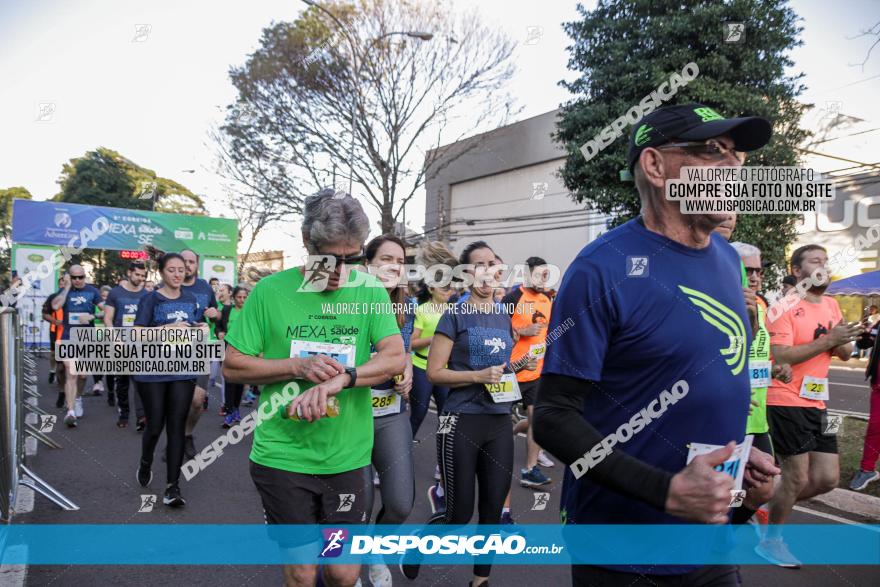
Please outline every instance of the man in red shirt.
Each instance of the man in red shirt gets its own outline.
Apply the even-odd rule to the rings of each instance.
[[[782,470],[782,479],[769,505],[769,527],[767,535],[757,549],[758,554],[777,565],[789,568],[799,568],[800,563],[790,552],[782,539],[780,525],[786,521],[796,502],[825,493],[837,486],[839,478],[839,460],[836,435],[827,433],[827,415],[825,403],[829,396],[828,372],[832,356],[848,361],[852,351],[852,343],[863,331],[861,324],[844,322],[837,302],[834,298],[823,295],[830,281],[826,268],[828,257],[825,249],[818,245],[807,245],[794,250],[791,259],[791,269],[797,280],[812,279],[811,286],[805,296],[774,319],[768,314],[766,322],[771,338],[771,352],[777,362],[791,364],[793,375],[789,384],[774,379],[767,393],[767,416],[774,448]]]

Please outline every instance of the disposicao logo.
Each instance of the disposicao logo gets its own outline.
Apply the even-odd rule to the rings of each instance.
[[[324,536],[324,544],[321,552],[318,558],[331,558],[340,556],[343,551],[343,546],[348,537],[348,532],[344,529],[321,529]]]

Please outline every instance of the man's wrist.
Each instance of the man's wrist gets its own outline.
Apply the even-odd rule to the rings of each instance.
[[[289,368],[291,377],[294,379],[302,379],[302,363],[300,359],[296,358],[289,358],[290,366]]]

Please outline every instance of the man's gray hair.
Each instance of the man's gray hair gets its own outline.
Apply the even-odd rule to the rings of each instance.
[[[305,246],[310,254],[315,254],[328,245],[341,242],[356,242],[363,245],[369,233],[369,221],[360,203],[349,194],[326,188],[315,194],[307,197],[304,202],[304,211],[302,227],[305,237]]]
[[[760,249],[753,245],[741,242],[734,242],[730,244],[737,252],[741,258],[757,256],[761,255]]]

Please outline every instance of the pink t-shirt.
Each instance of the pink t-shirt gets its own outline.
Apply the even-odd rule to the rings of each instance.
[[[771,337],[771,345],[797,346],[809,343],[827,334],[829,327],[837,324],[842,318],[838,303],[834,298],[824,295],[819,303],[812,303],[802,299],[772,322],[768,316],[765,323]],[[833,351],[826,351],[800,364],[792,365],[793,376],[791,382],[787,384],[775,379],[771,383],[767,396],[767,405],[825,408],[825,401],[802,398],[800,392],[805,375],[827,379]]]

